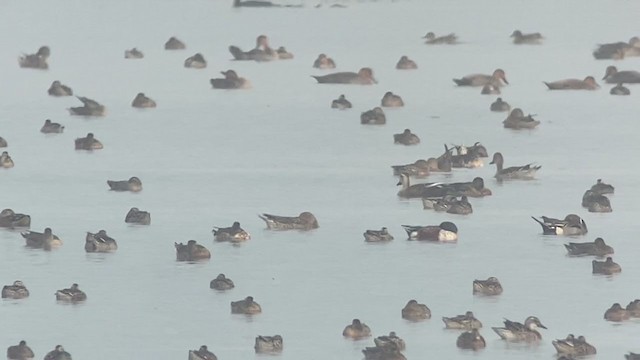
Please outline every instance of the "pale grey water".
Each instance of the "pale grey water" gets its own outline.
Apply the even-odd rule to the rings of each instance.
[[[53,253],[27,249],[18,232],[0,231],[0,282],[23,280],[32,293],[28,300],[0,302],[0,348],[27,340],[40,359],[59,342],[77,359],[141,358],[185,359],[188,351],[206,343],[220,359],[254,359],[254,336],[280,334],[285,338],[282,359],[359,359],[371,339],[354,342],[341,338],[342,329],[355,317],[370,325],[376,337],[394,330],[407,341],[406,358],[552,358],[551,340],[571,333],[585,335],[598,349],[598,358],[620,358],[628,351],[640,351],[638,320],[616,325],[601,319],[612,302],[626,303],[640,296],[636,214],[638,210],[636,157],[640,144],[636,139],[639,87],[631,86],[631,97],[610,97],[607,85],[594,92],[548,92],[541,81],[592,75],[599,79],[610,61],[595,61],[590,54],[597,43],[625,40],[640,33],[637,21],[640,3],[632,1],[353,2],[348,9],[314,8],[309,1],[304,9],[230,9],[230,1],[33,1],[0,1],[0,27],[3,43],[0,53],[0,135],[6,139],[16,168],[0,171],[2,207],[31,214],[33,231],[50,226],[66,243]],[[430,176],[429,181],[467,181],[482,175],[494,196],[473,200],[474,214],[464,217],[424,211],[419,200],[398,200],[390,166],[441,154],[443,143],[482,142],[490,152],[503,151],[508,166],[536,162],[543,166],[536,181],[497,184],[492,178],[494,167]],[[503,115],[487,111],[494,96],[480,96],[479,89],[455,88],[450,78],[478,72],[487,73],[503,67],[511,84],[503,90],[502,98],[543,121],[536,131],[513,132],[502,128]],[[612,278],[591,275],[591,258],[566,258],[563,242],[592,240],[599,235],[614,247],[623,273]],[[364,65],[374,68],[378,86],[320,86],[308,75],[326,73],[310,68],[320,51],[334,58],[340,71],[355,71]],[[454,347],[458,332],[444,330],[440,317],[460,314],[472,309],[483,323],[487,349],[474,354]],[[262,32],[295,54],[295,60],[269,63],[232,62],[226,49],[231,43],[248,50]],[[502,325],[503,317],[519,321],[536,314],[548,328],[538,346],[509,345],[499,339],[489,327]],[[529,215],[561,217],[572,212],[585,217],[590,234],[574,240],[543,236]],[[400,224],[435,224],[452,219],[460,229],[459,243],[443,245],[407,242]],[[69,116],[65,108],[80,105],[76,98],[50,98],[45,91],[54,79],[71,86],[78,95],[94,98],[108,107],[107,117],[91,119]],[[257,212],[291,215],[307,210],[316,214],[321,228],[307,233],[265,231]],[[616,186],[611,214],[590,214],[580,207],[581,194],[600,177]],[[389,89],[404,97],[406,108],[388,110],[385,127],[360,126],[359,113],[374,107]],[[119,242],[119,251],[104,256],[84,253],[84,232],[104,229]],[[209,263],[176,263],[173,243],[195,239],[213,252]],[[213,91],[208,79],[231,67],[254,84],[251,91]],[[212,242],[211,226],[228,226],[237,219],[254,237],[240,246]],[[16,57],[46,44],[52,48],[49,71],[18,69]],[[496,299],[471,296],[472,280],[497,275],[506,291]],[[430,306],[434,318],[418,324],[401,320],[400,309],[413,298]],[[75,282],[88,293],[87,303],[73,306],[57,305],[53,293]],[[263,314],[250,318],[230,314],[229,303],[250,295],[263,306]],[[105,180],[141,177],[145,189],[138,194],[108,192]],[[428,31],[457,33],[464,45],[428,47],[419,39]],[[508,36],[515,29],[541,32],[547,37],[543,46],[514,46]],[[73,139],[91,131],[104,143],[105,149],[89,153],[73,151]],[[152,212],[152,226],[130,227],[122,221],[131,205]],[[364,244],[362,231],[388,226],[396,241],[382,245]],[[417,147],[394,146],[391,135],[409,127],[423,139]],[[209,281],[222,271],[235,281],[236,288],[223,294],[209,289]],[[158,102],[158,109],[139,111],[128,105],[140,90]],[[183,69],[181,62],[198,51],[209,61],[206,70]],[[45,136],[37,131],[47,117],[66,126],[65,134]],[[334,111],[328,104],[342,92],[355,104],[351,111]],[[395,71],[398,57],[407,54],[419,64],[416,72]],[[163,43],[174,34],[188,45],[186,51],[164,52]],[[146,54],[144,60],[123,60],[123,51],[136,45]],[[620,69],[640,69],[640,57],[613,63]]]

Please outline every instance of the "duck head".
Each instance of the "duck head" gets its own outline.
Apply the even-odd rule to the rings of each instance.
[[[128,181],[128,183],[132,184],[141,185],[141,180],[137,177],[131,177]]]
[[[457,227],[454,223],[446,221],[444,222],[443,222],[438,226],[443,230],[444,230],[455,233],[459,232]]]
[[[222,280],[226,279],[226,276],[225,275],[221,273],[222,274],[220,274],[215,278],[218,280]]]
[[[529,316],[525,321],[525,325],[528,329],[533,330],[536,328],[540,328],[547,329],[540,321],[537,317],[533,316]]]
[[[2,212],[0,212],[0,216],[2,217],[6,217],[15,215],[14,211],[11,209],[7,209],[9,208],[2,210]]]
[[[36,54],[37,55],[42,58],[48,58],[50,55],[50,48],[47,46],[43,46],[39,48]]]
[[[506,74],[505,74],[504,70],[500,69],[497,69],[493,72],[492,77],[495,79],[501,79],[504,83],[509,84],[509,83],[506,78]]]
[[[431,32],[429,32],[422,38],[425,38],[429,40],[432,40],[436,38],[436,37],[435,33]]]
[[[503,155],[499,152],[495,152],[497,153],[494,153],[492,161],[491,160],[490,164],[494,164],[503,165],[504,161]]]
[[[233,70],[228,70],[226,71],[222,71],[221,74],[225,76],[225,79],[230,80],[234,80],[238,79],[238,77],[237,73]]]
[[[595,87],[599,88],[600,87],[596,82],[595,78],[592,76],[587,76],[583,81],[584,83],[589,85]]]
[[[48,227],[46,229],[45,227],[44,234],[46,236],[51,236],[52,234],[52,229]]]
[[[472,180],[472,185],[475,189],[480,190],[484,189],[484,182],[483,178],[479,177],[477,177]]]
[[[617,73],[618,71],[616,67],[614,66],[608,66],[606,69],[604,77],[601,79],[604,80],[608,78],[608,77],[613,75]]]
[[[520,30],[516,30],[509,36],[512,37],[522,37],[523,35],[521,31]]]
[[[363,78],[370,79],[372,82],[377,84],[378,83],[376,79],[374,78],[372,69],[368,67],[364,67],[360,69],[358,73],[358,76]]]

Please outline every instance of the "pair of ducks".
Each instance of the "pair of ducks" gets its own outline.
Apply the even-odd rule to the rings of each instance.
[[[504,323],[504,327],[495,327],[491,328],[504,340],[514,342],[535,342],[541,340],[541,334],[535,329],[540,328],[547,328],[543,325],[536,316],[531,316],[526,319],[524,324],[505,319]],[[477,328],[474,328],[469,331],[465,332],[459,336],[456,343],[457,347],[476,351],[486,347],[486,342],[479,332]]]
[[[26,341],[22,340],[16,345],[8,347],[7,352],[7,358],[11,360],[16,360],[33,359],[35,356],[31,348],[27,345]],[[53,350],[49,352],[45,355],[44,360],[72,360],[71,355],[65,351],[62,345],[57,345]]]
[[[484,186],[484,180],[480,177],[476,177],[470,182],[448,183],[432,182],[434,183],[424,183],[411,185],[409,176],[401,172],[399,181],[397,185],[402,187],[397,196],[404,198],[430,198],[443,197],[447,195],[456,196],[480,197],[489,196],[493,193]]]
[[[469,203],[467,196],[463,195],[458,200],[458,197],[450,195],[444,195],[446,196],[435,198],[422,198],[423,208],[426,209],[432,209],[438,212],[446,212],[450,214],[467,215],[472,213],[473,209],[471,203]]]
[[[626,308],[624,308],[618,303],[614,303],[604,314],[604,319],[608,321],[616,322],[620,322],[628,320],[633,317],[640,317],[640,300],[634,300],[628,304]]]
[[[601,179],[598,179],[596,184],[592,186],[589,190],[585,191],[582,200],[582,207],[587,208],[589,212],[612,212],[611,204],[609,198],[604,195],[607,194],[613,194],[615,188],[609,184],[603,183]]]
[[[256,40],[256,44],[255,48],[247,52],[243,51],[237,46],[229,46],[229,50],[235,60],[271,61],[281,59],[293,59],[293,54],[289,53],[283,46],[274,51],[269,45],[269,41],[267,35],[259,35]]]
[[[210,259],[211,255],[209,250],[202,245],[198,244],[195,240],[189,240],[186,245],[182,243],[175,243],[177,261],[191,261],[206,260]]]

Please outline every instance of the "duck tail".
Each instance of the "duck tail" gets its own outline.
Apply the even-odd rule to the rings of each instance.
[[[455,85],[461,86],[466,85],[466,81],[463,79],[451,79],[457,84]]]
[[[243,60],[244,58],[244,54],[242,50],[238,47],[231,45],[233,46],[229,46],[229,51],[236,60]]]
[[[548,88],[548,89],[552,90],[550,89],[553,89],[552,85],[547,82],[543,82]]]

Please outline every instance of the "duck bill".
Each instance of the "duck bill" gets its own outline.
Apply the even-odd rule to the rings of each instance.
[[[509,83],[506,78],[502,78],[502,80],[503,80],[505,84],[509,84]]]
[[[371,77],[371,79],[374,84],[378,84],[378,82],[375,78]]]
[[[547,327],[541,324],[540,324],[537,326],[543,329],[547,329]]]

